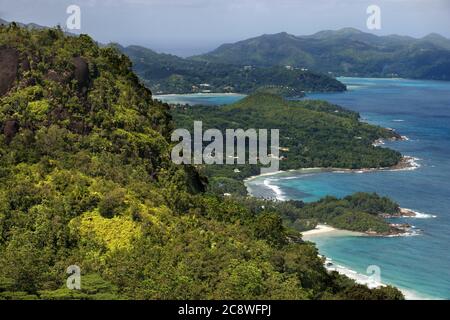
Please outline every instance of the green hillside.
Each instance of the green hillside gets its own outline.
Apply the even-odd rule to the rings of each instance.
[[[191,128],[194,121],[203,121],[203,128],[216,128],[223,131],[227,128],[280,129],[280,145],[282,149],[280,155],[285,158],[279,163],[282,170],[317,167],[326,168],[344,168],[355,169],[388,167],[396,165],[401,159],[401,154],[393,150],[373,146],[373,142],[379,138],[390,139],[399,139],[398,134],[389,130],[359,121],[359,114],[342,108],[323,101],[306,100],[302,101],[289,101],[275,95],[267,94],[254,94],[232,105],[212,108],[199,106],[184,108],[173,108],[172,113],[177,127],[184,128]],[[225,174],[240,179],[256,174],[260,168],[247,165],[239,167],[241,172],[237,174]],[[217,172],[230,171],[235,167],[221,166],[209,166],[205,167],[208,176],[223,176]]]
[[[123,47],[116,45],[122,52],[129,56],[133,63],[135,72],[143,79],[144,83],[156,93],[160,94],[175,93],[218,92],[234,92],[238,93],[269,92],[280,94],[284,96],[303,96],[305,92],[317,91],[324,92],[345,91],[347,87],[338,81],[326,75],[298,69],[289,69],[284,66],[262,67],[237,66],[225,64],[217,64],[190,60],[167,54],[159,54],[149,49],[137,46]]]
[[[152,100],[151,92],[139,83],[128,58],[111,48],[99,48],[89,36],[67,37],[58,29],[29,31],[12,25],[0,28],[0,127],[0,299],[403,299],[402,293],[390,286],[372,290],[335,273],[327,273],[315,247],[302,241],[298,232],[288,232],[276,210],[263,210],[248,206],[233,198],[226,199],[202,193],[206,182],[194,168],[173,165],[169,157],[170,145],[167,139],[173,127],[167,106]],[[71,264],[81,267],[81,290],[66,289],[66,270]]]
[[[442,80],[450,80],[450,40],[436,34],[432,34],[420,39],[393,35],[389,36],[378,36],[350,28],[346,28],[336,31],[322,31],[310,36],[296,36],[285,33],[266,35],[230,44],[224,44],[212,52],[191,58],[196,61],[239,65],[270,66],[282,66],[289,65],[308,69],[313,71],[326,73],[330,72],[335,75],[374,77],[397,77]]]

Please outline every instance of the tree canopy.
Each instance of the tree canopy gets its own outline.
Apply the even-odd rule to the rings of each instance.
[[[354,297],[372,299],[402,299],[401,293],[395,289],[365,290],[346,278],[326,271],[314,245],[290,238],[278,214],[250,209],[234,198],[227,199],[204,193],[205,179],[192,167],[174,165],[170,160],[170,143],[168,139],[173,126],[167,105],[153,100],[151,92],[142,85],[131,69],[130,60],[112,48],[101,48],[88,36],[67,36],[59,29],[29,30],[12,25],[0,28],[0,53],[10,56],[12,82],[9,77],[0,99],[0,299],[344,299]],[[81,268],[81,291],[66,289],[66,268],[74,264]]]

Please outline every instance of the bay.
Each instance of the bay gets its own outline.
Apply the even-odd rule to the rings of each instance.
[[[363,173],[326,172],[314,171],[306,173],[290,172],[275,176],[262,177],[249,181],[248,186],[254,195],[259,196],[301,200],[306,202],[315,201],[326,195],[341,197],[358,191],[372,192],[391,197],[403,207],[424,213],[420,218],[394,220],[411,223],[419,231],[416,236],[391,238],[342,236],[318,236],[314,238],[321,254],[331,258],[333,262],[365,275],[367,268],[374,265],[381,269],[381,282],[395,285],[407,292],[410,297],[423,298],[450,299],[450,179],[450,82],[397,79],[338,78],[347,85],[349,90],[342,93],[308,94],[305,99],[322,99],[361,113],[363,121],[397,130],[400,134],[409,137],[407,141],[386,143],[386,146],[418,159],[419,169],[407,171],[384,171]],[[175,95],[160,97],[164,102],[212,105],[221,105],[235,102],[245,96],[239,95],[209,94],[201,95]]]

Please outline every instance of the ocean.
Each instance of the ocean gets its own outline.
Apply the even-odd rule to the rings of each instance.
[[[174,104],[187,104],[194,105],[215,106],[219,105],[230,104],[239,101],[247,95],[240,94],[228,93],[222,94],[196,93],[194,94],[179,94],[157,95],[153,96],[154,99],[157,99],[167,103]]]
[[[402,135],[408,137],[408,141],[386,142],[385,146],[398,150],[404,154],[416,158],[417,168],[413,170],[393,171],[384,171],[361,173],[311,171],[306,173],[289,172],[273,176],[260,177],[247,183],[253,195],[259,196],[301,200],[308,202],[317,200],[326,195],[341,197],[360,191],[373,192],[390,197],[404,207],[423,213],[419,218],[394,219],[393,222],[401,221],[412,224],[417,231],[413,236],[397,237],[363,237],[347,235],[334,236],[326,235],[314,237],[314,241],[322,254],[332,259],[333,263],[365,275],[368,267],[377,266],[381,272],[381,282],[394,285],[416,298],[450,299],[450,191],[450,82],[428,81],[397,79],[338,78],[347,85],[349,90],[342,93],[308,94],[306,99],[322,99],[361,113],[363,121],[395,129]],[[221,104],[236,102],[236,96],[209,96],[209,101],[216,99]],[[184,103],[189,103],[189,99],[182,95]]]

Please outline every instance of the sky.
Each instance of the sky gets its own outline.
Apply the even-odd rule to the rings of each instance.
[[[27,23],[33,22],[44,26],[65,25],[69,16],[66,12],[68,5],[78,5],[81,11],[81,29],[75,33],[86,33],[102,43],[116,42],[125,45],[141,45],[162,52],[186,56],[208,52],[225,43],[230,43],[265,34],[284,32],[296,35],[307,35],[323,30],[334,30],[346,27],[352,27],[379,35],[396,34],[422,37],[432,32],[439,33],[450,39],[450,0],[0,0],[0,18],[10,21],[17,21]],[[381,11],[381,30],[367,30],[366,22],[369,16],[366,11],[369,5],[377,5]]]

